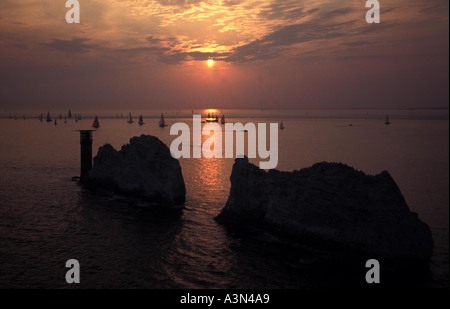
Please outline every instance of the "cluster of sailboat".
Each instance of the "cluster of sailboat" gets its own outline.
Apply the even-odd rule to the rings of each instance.
[[[59,117],[57,117],[54,119],[53,120],[51,116],[49,111],[46,117],[45,116],[45,121],[49,123],[52,122],[53,122],[55,126],[58,124],[58,119],[61,121],[65,121],[63,122],[66,123],[68,122],[68,119],[75,119],[75,122],[81,121],[82,119],[81,115],[79,113],[78,115],[76,114],[73,115],[71,111],[69,110],[68,114],[63,117],[62,114],[59,114]],[[43,122],[44,120],[44,115],[42,114],[40,114],[39,118],[40,122]],[[25,120],[25,115],[24,118]]]
[[[219,117],[214,113],[208,113],[205,123],[219,123],[219,122],[223,125],[227,124],[226,123],[226,120],[225,115],[222,115],[219,120]],[[280,130],[284,130],[286,128],[282,120],[279,124],[279,128]]]
[[[58,125],[58,119],[66,124],[70,120],[74,119],[76,123],[77,122],[82,120],[81,114],[72,114],[71,110],[69,110],[67,115],[64,116],[61,114],[57,117],[53,119],[48,111],[46,117],[44,117],[44,114],[40,114],[38,118],[41,122],[45,122],[49,123],[53,122],[55,126]],[[214,113],[208,113],[205,123],[221,123],[222,125],[226,124],[226,119],[224,114],[220,118]],[[99,117],[96,115],[92,124],[93,129],[98,129],[101,127]],[[165,120],[164,114],[162,113],[158,124],[160,128],[164,128],[168,126]],[[138,124],[141,126],[146,125],[143,115],[140,115],[138,119]],[[127,119],[127,123],[131,124],[135,123],[132,113],[130,112]],[[279,129],[284,130],[285,128],[284,123],[281,121]],[[9,118],[17,120],[17,117],[10,115]],[[23,119],[25,120],[27,116],[23,115]],[[123,115],[120,116],[123,118]]]
[[[44,118],[44,114],[39,114],[38,118],[40,122],[45,122],[49,123],[53,122],[55,126],[58,125],[58,120],[65,122],[63,123],[68,123],[68,121],[73,119],[77,122],[82,120],[81,114],[74,114],[69,110],[68,114],[64,116],[61,114],[59,114],[59,117],[52,118],[50,112],[47,112],[47,114]],[[93,129],[98,129],[101,127],[99,117],[96,115],[92,124]],[[167,126],[163,113],[161,115],[159,123],[159,127],[163,128]],[[145,125],[144,119],[142,115],[140,115],[137,123],[141,126]],[[134,122],[133,117],[131,113],[130,113],[126,123],[133,124]],[[14,115],[14,117],[10,114],[9,118],[17,120],[17,116]],[[23,118],[25,121],[26,117],[24,114]]]
[[[46,117],[41,113],[38,118],[41,122],[45,122],[49,123],[53,122],[55,126],[58,125],[58,120],[62,121],[66,123],[70,120],[75,120],[75,123],[82,120],[81,114],[72,114],[70,109],[66,115],[59,114],[59,116],[53,119],[48,111]],[[221,123],[222,125],[226,124],[226,119],[224,114],[220,117],[213,113],[208,113],[206,118],[205,123]],[[101,128],[99,119],[96,114],[92,126],[95,130]],[[168,127],[165,120],[164,114],[161,115],[158,125],[162,128]],[[146,125],[143,115],[140,115],[138,119],[138,124],[141,126]],[[127,119],[127,123],[131,124],[135,123],[131,111]],[[392,124],[391,120],[389,115],[386,115],[385,121],[385,125],[388,126]],[[283,130],[286,128],[282,120],[279,124],[279,129]],[[10,113],[9,118],[17,120],[17,115],[12,116]],[[26,116],[24,114],[22,119],[26,120]],[[123,118],[123,115],[120,117]]]
[[[219,117],[214,113],[208,113],[206,120],[207,123],[218,123],[219,121]],[[221,124],[226,124],[226,120],[224,115],[222,115],[222,117],[220,119]]]
[[[164,114],[161,114],[160,120],[159,123],[159,127],[163,128],[167,126],[166,122],[165,121]],[[138,120],[138,124],[141,126],[145,125],[145,124],[144,120],[143,115],[140,115]],[[127,123],[132,124],[134,123],[133,117],[131,113],[129,113],[129,117],[128,118]]]

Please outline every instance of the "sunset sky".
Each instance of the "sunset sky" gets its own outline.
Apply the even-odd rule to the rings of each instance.
[[[0,0],[0,108],[176,108],[183,109],[210,107],[225,108],[446,108],[449,101],[449,0],[402,0],[380,1],[382,7],[381,24],[367,24],[365,20],[365,0],[309,0],[205,0],[81,0],[81,25],[65,23],[65,0]]]

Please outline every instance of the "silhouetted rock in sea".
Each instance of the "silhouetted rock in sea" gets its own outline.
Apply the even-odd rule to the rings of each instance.
[[[337,247],[373,258],[382,258],[396,262],[410,261],[415,262],[426,261],[432,256],[433,242],[429,227],[418,218],[417,214],[411,212],[397,185],[387,171],[375,176],[369,176],[343,164],[327,163],[319,163],[310,168],[292,172],[282,172],[274,170],[267,172],[259,169],[245,158],[236,160],[231,177],[231,190],[229,198],[224,208],[216,219],[223,223],[255,226],[282,238],[297,242],[332,244],[333,248]]]
[[[94,160],[94,166],[82,180],[82,184],[89,189],[96,191],[108,191],[138,199],[161,206],[172,207],[178,208],[184,204],[186,191],[181,167],[178,161],[171,156],[170,149],[156,137],[143,135],[140,137],[134,137],[130,139],[130,143],[123,146],[120,151],[116,151],[111,145],[107,144],[100,148],[97,155]]]

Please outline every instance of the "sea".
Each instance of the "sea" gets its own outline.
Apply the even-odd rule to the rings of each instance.
[[[78,130],[91,129],[93,118],[98,115],[101,127],[93,133],[94,157],[100,146],[108,143],[118,149],[132,138],[143,134],[156,136],[169,146],[176,137],[170,135],[171,125],[182,122],[192,127],[192,113],[206,115],[208,110],[71,110],[81,116],[80,122],[70,118],[64,123],[67,110],[50,110],[53,122],[45,123],[47,111],[1,110],[0,115],[0,288],[76,288],[65,281],[67,259],[76,259],[80,262],[81,288],[110,288],[193,289],[208,288],[239,289],[282,289],[366,287],[365,265],[349,265],[315,256],[313,251],[293,247],[268,235],[254,235],[223,226],[214,220],[226,203],[229,193],[233,159],[180,159],[187,190],[187,199],[184,211],[174,214],[159,213],[138,203],[131,203],[119,197],[102,197],[88,192],[71,178],[80,174],[80,143]],[[342,162],[369,174],[376,174],[388,170],[399,186],[409,206],[431,228],[435,245],[434,253],[424,272],[409,268],[408,275],[390,278],[388,285],[395,287],[449,287],[449,110],[412,110],[216,110],[217,115],[224,114],[228,122],[255,123],[284,123],[285,129],[279,131],[279,170],[291,171],[309,167],[319,162]],[[169,127],[161,128],[157,124],[162,113]],[[127,124],[130,111],[137,123]],[[136,121],[143,114],[145,125],[139,126]],[[391,125],[385,126],[386,115],[390,117]],[[41,113],[44,117],[44,123],[38,119]]]

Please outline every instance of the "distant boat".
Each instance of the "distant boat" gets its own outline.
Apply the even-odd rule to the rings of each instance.
[[[40,114],[39,118],[40,122],[43,122],[43,114]]]
[[[389,115],[387,115],[385,121],[385,125],[389,126],[390,124],[391,126],[391,123]]]
[[[98,129],[100,128],[100,125],[99,120],[97,115],[96,114],[94,121],[92,125],[93,128]]]
[[[134,123],[131,112],[129,114],[129,119],[126,121],[130,124]]]
[[[72,113],[70,109],[68,112],[68,116],[66,116],[70,119],[72,119],[73,115],[72,117]]]
[[[144,116],[140,115],[138,124],[141,126],[143,126],[145,124],[143,118],[143,117]]]
[[[56,127],[57,125],[57,119],[55,117],[54,124]]]
[[[65,116],[64,121],[65,124],[67,124],[67,116]]]
[[[23,115],[23,120],[26,120],[26,115]]]
[[[47,113],[46,122],[52,122],[52,120],[49,112]]]
[[[285,128],[283,121],[281,121],[280,126],[279,125],[280,130],[284,130]]]
[[[222,125],[226,124],[226,120],[224,115],[222,115],[221,119],[221,123]]]
[[[159,127],[163,128],[167,126],[165,122],[164,116],[165,115],[161,114],[160,122],[159,123]]]
[[[62,120],[62,114],[59,114],[59,119]]]
[[[207,123],[217,123],[219,122],[219,118],[217,116],[216,117],[214,113],[212,114],[208,113],[208,116],[206,120]]]

